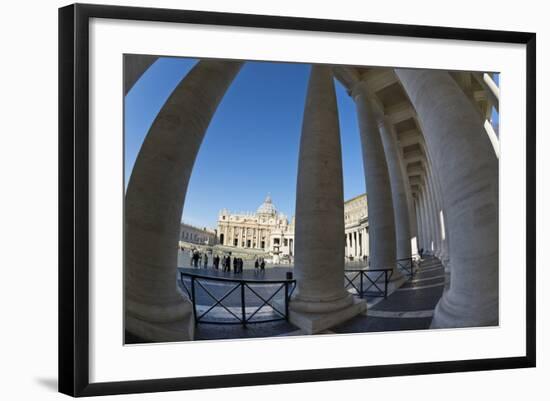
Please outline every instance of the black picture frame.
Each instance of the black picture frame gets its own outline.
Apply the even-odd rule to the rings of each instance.
[[[536,33],[425,26],[258,15],[98,5],[75,4],[59,9],[59,292],[59,391],[72,396],[83,396],[228,387],[410,375],[534,367],[536,363],[536,287],[536,183],[535,179],[536,151]],[[526,94],[526,150],[527,154],[526,177],[526,318],[526,355],[518,357],[404,364],[226,375],[94,383],[89,382],[89,268],[88,264],[89,250],[89,191],[88,99],[89,23],[91,18],[150,21],[227,26],[344,33],[524,44],[526,48],[527,87]]]

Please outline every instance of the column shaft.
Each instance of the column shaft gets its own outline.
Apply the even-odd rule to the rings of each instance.
[[[450,249],[452,264],[450,288],[444,293],[435,310],[432,327],[449,327],[494,325],[498,323],[498,162],[491,143],[484,130],[483,121],[471,103],[448,73],[442,71],[397,69],[396,72],[417,112],[422,125],[426,143],[433,161],[433,166],[438,172],[448,219],[447,224],[452,244]]]
[[[299,157],[296,203],[295,234],[295,271],[297,286],[291,305],[292,310],[303,312],[328,312],[344,308],[353,302],[351,295],[344,288],[344,226],[344,208],[341,148],[336,98],[331,68],[327,66],[312,65],[303,120]]]
[[[188,318],[191,309],[177,290],[176,277],[178,236],[187,187],[197,153],[211,119],[226,91],[243,63],[211,60],[205,60],[198,63],[176,87],[164,105],[151,126],[138,155],[127,188],[125,202],[125,282],[126,328],[142,338],[156,340],[177,340],[186,336],[182,333],[173,333],[168,330],[157,330],[156,323],[170,323]]]
[[[361,139],[366,185],[368,192],[369,233],[371,268],[394,268],[393,279],[401,276],[396,265],[396,248],[395,225],[392,196],[387,163],[377,122],[378,119],[372,104],[372,96],[364,82],[360,82],[354,88],[352,94],[356,104]]]
[[[409,215],[406,194],[406,190],[398,153],[397,143],[393,133],[386,119],[382,118],[379,122],[379,127],[386,158],[390,180],[396,233],[396,259],[411,258],[410,232]]]

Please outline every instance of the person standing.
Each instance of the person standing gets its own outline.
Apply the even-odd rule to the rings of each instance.
[[[208,265],[208,257],[206,253],[204,255],[204,268],[207,269]]]
[[[265,261],[262,257],[260,265],[261,270],[264,270],[265,268]]]

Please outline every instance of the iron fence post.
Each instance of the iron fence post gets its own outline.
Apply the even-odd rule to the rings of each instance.
[[[360,298],[362,298],[364,297],[363,286],[363,275],[366,272],[362,271],[360,273]]]
[[[286,282],[285,283],[285,318],[288,322],[289,316],[289,296],[288,285],[289,285],[288,281]]]
[[[384,273],[385,278],[384,283],[384,298],[387,298],[387,294],[388,280],[388,270],[385,270]]]
[[[246,318],[245,299],[245,293],[244,282],[242,282],[240,283],[241,289],[241,304],[242,318],[242,322],[243,326],[246,326]]]
[[[193,311],[195,325],[197,325],[198,321],[197,316],[196,304],[195,289],[195,279],[192,275],[191,278],[191,292]]]

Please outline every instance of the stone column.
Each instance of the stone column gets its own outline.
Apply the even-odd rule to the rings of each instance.
[[[427,174],[427,184],[431,199],[432,204],[434,223],[435,235],[436,257],[441,258],[443,249],[442,244],[441,227],[439,214],[440,208],[435,189],[433,182],[434,178],[431,170]]]
[[[418,192],[415,193],[414,202],[414,209],[416,216],[416,222],[417,226],[416,231],[417,235],[416,236],[417,248],[419,251],[422,246],[423,248],[423,240],[421,239],[422,231],[420,211],[419,204],[419,196]]]
[[[143,339],[155,341],[172,341],[192,338],[194,327],[190,302],[183,298],[177,290],[176,276],[178,235],[188,183],[196,156],[211,119],[227,89],[242,66],[242,62],[233,62],[213,60],[205,60],[199,62],[176,87],[162,108],[151,126],[138,155],[127,188],[125,202],[125,283],[126,330]]]
[[[392,280],[399,279],[402,275],[397,269],[395,227],[392,196],[387,163],[377,122],[380,118],[381,111],[373,102],[373,97],[363,80],[353,87],[352,94],[356,104],[362,148],[366,185],[368,189],[368,205],[371,268],[393,268]]]
[[[439,237],[439,227],[436,216],[436,212],[435,201],[428,176],[429,172],[427,172],[425,187],[427,195],[427,210],[430,222],[432,234],[433,248],[433,255],[437,257],[439,256]]]
[[[446,210],[443,201],[441,193],[441,187],[439,182],[439,178],[437,174],[432,174],[432,180],[433,186],[440,212],[442,212],[443,218],[443,224],[442,224],[440,215],[438,213],[439,224],[445,236],[441,241],[441,246],[442,246],[440,259],[446,271],[450,271],[450,267],[449,250],[450,242],[448,230],[446,222]]]
[[[396,234],[396,259],[411,258],[410,228],[410,224],[406,194],[406,189],[399,159],[398,146],[395,138],[390,126],[385,117],[382,117],[379,121],[379,127],[386,158],[390,180],[395,224]]]
[[[297,185],[295,229],[295,265],[294,270],[297,282],[297,286],[290,303],[290,321],[308,333],[318,332],[348,319],[365,310],[367,304],[358,300],[354,302],[353,296],[345,290],[344,285],[344,217],[343,183],[341,149],[337,106],[331,66],[312,65],[304,113],[300,146]]]
[[[443,202],[447,210],[447,225],[452,243],[449,250],[452,263],[450,288],[444,293],[435,310],[432,328],[495,325],[499,323],[498,314],[498,160],[489,139],[485,133],[482,121],[478,112],[448,73],[443,71],[397,69],[396,72],[417,112],[423,127],[425,139],[435,168],[438,172],[442,189]]]
[[[426,195],[425,188],[421,186],[422,190],[420,197],[420,207],[422,219],[423,234],[424,250],[425,253],[431,253],[431,241],[429,221],[428,222],[426,211]]]

